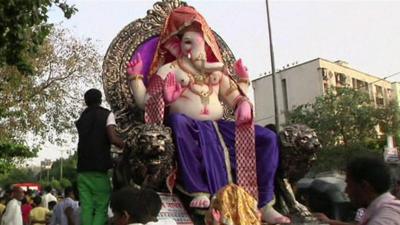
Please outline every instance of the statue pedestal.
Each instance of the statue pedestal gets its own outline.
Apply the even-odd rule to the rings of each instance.
[[[158,193],[162,201],[162,206],[158,219],[161,219],[160,220],[169,218],[170,219],[174,219],[177,223],[179,225],[194,225],[194,224],[191,219],[184,206],[180,200],[175,194],[165,193]],[[143,204],[147,204],[145,203],[140,203]]]

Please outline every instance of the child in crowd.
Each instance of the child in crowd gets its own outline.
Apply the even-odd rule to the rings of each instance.
[[[173,219],[158,220],[157,217],[161,209],[162,203],[160,198],[158,194],[153,190],[144,188],[140,189],[136,189],[131,187],[126,187],[113,193],[111,197],[111,201],[110,206],[114,215],[113,216],[113,224],[118,225],[176,225],[176,223]]]
[[[42,200],[41,196],[35,196],[33,199],[33,204],[34,208],[30,211],[29,217],[30,225],[43,225],[47,224],[47,221],[49,213],[49,209],[46,208],[41,206],[41,202]]]

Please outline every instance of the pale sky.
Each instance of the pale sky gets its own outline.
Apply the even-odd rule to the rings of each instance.
[[[400,0],[385,1],[377,0],[373,1],[345,0],[337,1],[317,0],[309,1],[270,1],[271,23],[275,57],[275,64],[277,69],[295,62],[301,63],[319,57],[332,61],[341,60],[347,61],[351,67],[378,77],[386,77],[400,71]],[[249,69],[252,78],[256,78],[262,73],[271,71],[270,64],[266,9],[264,0],[195,0],[186,2],[196,8],[206,19],[210,27],[218,33],[230,47],[237,58],[242,58]],[[146,15],[146,11],[157,1],[121,0],[67,0],[67,3],[75,5],[79,11],[69,20],[63,19],[60,9],[51,9],[49,21],[57,23],[63,21],[62,26],[69,28],[75,36],[82,38],[91,38],[98,44],[100,53],[104,54],[112,40],[123,28],[131,22]],[[39,154],[39,158],[49,158],[54,159],[60,157],[60,151],[54,150],[50,151],[43,151]],[[391,81],[400,81],[400,74],[387,79]]]

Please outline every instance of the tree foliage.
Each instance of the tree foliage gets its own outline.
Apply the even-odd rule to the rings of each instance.
[[[4,141],[0,140],[0,174],[3,174],[11,168],[16,164],[22,163],[25,158],[27,158],[34,157],[39,149],[34,148],[32,149],[22,144],[7,141],[3,140]]]
[[[396,102],[391,102],[384,107],[375,107],[375,105],[367,93],[346,87],[328,91],[325,95],[317,97],[313,104],[300,105],[288,113],[288,123],[303,123],[315,129],[321,142],[323,149],[319,156],[320,160],[316,167],[328,169],[337,168],[345,164],[344,160],[351,156],[355,153],[362,149],[370,153],[381,153],[383,150],[384,141],[378,128],[390,134],[394,134],[399,128],[398,114],[399,110]],[[332,160],[332,154],[336,155],[335,160]]]
[[[47,140],[52,143],[61,144],[65,133],[75,132],[73,121],[78,117],[80,109],[83,108],[83,93],[88,87],[100,87],[101,58],[91,40],[80,40],[70,35],[66,29],[53,29],[48,37],[39,48],[37,52],[37,57],[32,63],[34,70],[34,76],[26,76],[14,66],[0,66],[0,143],[6,143],[26,145],[26,139],[39,145]],[[19,148],[20,156],[27,157],[24,153],[27,149]],[[13,149],[18,149],[16,145]]]
[[[36,58],[35,56],[44,41],[51,31],[52,25],[47,23],[48,17],[47,13],[50,7],[54,5],[59,7],[63,11],[65,18],[70,18],[77,10],[74,6],[70,6],[59,0],[4,0],[0,2],[0,66],[9,65],[14,65],[19,71],[31,74],[33,71],[32,64]]]
[[[3,188],[11,185],[17,183],[34,182],[36,181],[35,174],[31,169],[25,168],[13,168],[9,170],[8,173],[0,175],[0,184]]]
[[[68,179],[72,183],[76,182],[77,174],[77,155],[75,151],[75,154],[70,156],[66,159],[63,159],[62,165],[63,169],[63,178],[62,180],[61,177],[61,168],[60,170],[61,164],[61,159],[56,160],[53,164],[49,172],[49,174],[50,178],[59,179],[61,183],[63,179]]]
[[[348,145],[362,143],[368,143],[369,140],[378,138],[378,132],[377,128],[378,124],[386,124],[393,128],[397,122],[388,120],[388,118],[395,118],[392,114],[395,110],[395,104],[391,104],[384,108],[375,107],[373,102],[369,97],[367,93],[344,87],[346,88],[338,88],[334,91],[330,91],[325,95],[317,97],[315,103],[302,105],[298,106],[288,114],[288,121],[291,123],[304,123],[315,129],[319,136],[321,142],[325,147],[329,147],[339,145]]]

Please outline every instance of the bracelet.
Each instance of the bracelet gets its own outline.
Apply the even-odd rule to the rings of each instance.
[[[134,75],[129,75],[128,78],[128,80],[135,80],[136,81],[140,79],[141,80],[143,80],[143,75],[139,74],[132,74]]]
[[[241,83],[247,83],[245,84],[250,85],[250,82],[248,78],[238,78],[240,79],[236,82]]]

